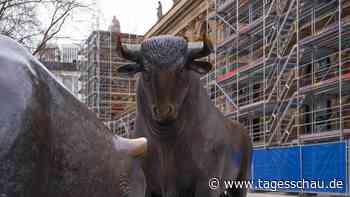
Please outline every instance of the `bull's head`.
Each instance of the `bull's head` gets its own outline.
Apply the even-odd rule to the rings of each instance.
[[[212,46],[204,34],[202,34],[203,41],[199,42],[189,43],[184,39],[180,37],[170,36],[160,36],[147,39],[140,45],[122,45],[119,38],[119,51],[121,56],[136,63],[122,66],[118,69],[118,72],[131,75],[137,73],[141,73],[139,85],[143,91],[146,98],[142,98],[152,114],[153,120],[162,125],[170,123],[177,119],[179,111],[188,93],[191,76],[195,75],[194,72],[201,74],[206,74],[211,70],[212,65],[205,61],[196,60],[208,56],[211,52]]]

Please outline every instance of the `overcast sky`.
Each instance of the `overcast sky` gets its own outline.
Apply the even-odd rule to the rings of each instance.
[[[143,35],[149,29],[156,23],[157,19],[157,14],[158,0],[97,0],[98,6],[100,9],[100,29],[107,30],[111,22],[114,15],[119,19],[121,26],[122,32],[127,33],[135,33]],[[69,22],[65,27],[60,36],[70,37],[74,40],[78,40],[83,39],[90,33],[91,29],[92,18],[91,14],[75,14],[73,22]],[[173,0],[161,0],[163,7],[163,15],[171,8]],[[71,41],[68,40],[64,41],[59,41],[65,43]]]
[[[98,0],[100,8],[103,16],[101,18],[104,22],[105,20],[110,21],[114,14],[119,20],[121,24],[121,28],[123,32],[134,33],[135,31],[140,34],[144,34],[157,20],[157,14],[158,0]],[[172,6],[172,0],[161,0],[163,7],[163,14]]]

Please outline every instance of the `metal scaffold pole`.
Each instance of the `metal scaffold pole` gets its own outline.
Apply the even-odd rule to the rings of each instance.
[[[344,138],[343,127],[343,114],[342,109],[343,111],[342,104],[342,64],[343,64],[342,59],[342,0],[338,0],[338,18],[338,32],[339,38],[338,36],[339,42],[339,54],[338,58],[339,64],[338,62],[339,78],[339,125],[340,123],[339,127],[341,134],[341,140],[345,139]]]
[[[266,0],[263,0],[263,102],[264,100],[263,107],[263,131],[264,137],[263,135],[264,141],[264,146],[266,149],[266,134],[267,130],[266,115],[266,40],[267,42],[266,33],[266,17],[267,19],[266,12]]]
[[[239,17],[239,0],[236,0],[236,30],[237,28],[236,35],[237,35],[236,44],[235,51],[236,49],[236,70],[237,68],[236,77],[236,88],[237,96],[236,94],[237,100],[237,106],[238,108],[236,110],[237,119],[239,122],[239,117],[240,113],[239,108],[240,105],[239,100],[239,71],[240,73],[239,68],[239,49],[238,51],[239,43],[240,30]]]
[[[300,69],[299,71],[300,65],[300,34],[299,27],[300,15],[299,11],[300,7],[300,0],[296,0],[297,5],[296,14],[296,36],[297,54],[297,61],[296,59],[297,65],[297,87],[297,113],[298,115],[296,119],[297,131],[298,144],[300,145]]]
[[[216,83],[217,77],[217,51],[218,35],[218,22],[216,16],[215,19],[215,41],[214,52],[215,56],[214,57],[214,79]],[[217,97],[216,99],[217,91],[217,87],[214,83],[214,103],[216,106],[217,102]],[[217,8],[217,0],[215,0],[215,14],[218,15]]]
[[[109,44],[110,42],[109,49],[109,107],[108,105],[109,111],[109,121],[113,120],[112,119],[112,79],[113,81],[112,76],[112,27],[110,30],[110,40]]]
[[[101,111],[100,107],[101,103],[100,93],[101,81],[101,70],[100,53],[100,47],[101,35],[99,31],[97,33],[97,38],[96,42],[97,46],[97,57],[96,61],[97,65],[97,86],[94,88],[98,89],[96,91],[95,89],[97,96],[96,100],[95,105],[97,108],[97,116],[100,117],[101,117]]]
[[[206,31],[208,37],[210,37],[209,32],[210,28],[209,23],[210,18],[209,20],[209,12],[210,0],[207,1],[208,4],[206,12],[206,29],[207,33]],[[209,80],[209,75],[208,73],[205,77],[206,79],[205,83],[206,83],[207,92],[208,94]],[[210,61],[210,57],[209,55],[207,59]]]
[[[296,0],[297,5],[296,14],[296,37],[297,51],[297,113],[298,115],[296,120],[297,130],[297,138],[299,149],[300,160],[299,163],[300,169],[299,171],[300,175],[299,179],[301,180],[303,177],[303,155],[302,146],[300,140],[300,103],[299,105],[300,99],[300,74],[300,48],[300,33],[299,29],[300,15],[300,11],[299,13],[300,7],[300,1],[302,0]],[[301,189],[301,195],[303,195],[304,191],[305,190]]]

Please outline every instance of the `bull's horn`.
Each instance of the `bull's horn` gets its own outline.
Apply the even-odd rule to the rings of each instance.
[[[128,60],[135,62],[139,62],[141,59],[141,45],[139,44],[122,44],[122,40],[121,33],[117,33],[117,49],[120,56]]]
[[[204,21],[201,26],[200,33],[200,40],[203,40],[200,42],[191,42],[188,44],[188,48],[189,58],[192,59],[197,59],[205,57],[211,54],[213,47],[211,41],[207,38],[206,27],[207,29],[206,24]]]
[[[145,138],[128,139],[120,137],[116,137],[114,142],[118,151],[121,151],[126,153],[131,156],[139,156],[144,155],[147,151],[147,139]]]

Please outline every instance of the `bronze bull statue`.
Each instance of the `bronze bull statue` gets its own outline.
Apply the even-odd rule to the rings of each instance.
[[[145,190],[145,180],[137,156],[142,155],[146,150],[146,138],[129,140],[114,136],[110,133],[103,123],[55,79],[50,72],[20,45],[7,37],[0,36],[0,183],[0,197],[124,197],[128,196],[143,197]]]
[[[217,178],[222,181],[227,180],[247,180],[249,175],[251,158],[251,142],[248,135],[248,131],[239,124],[224,117],[210,101],[205,90],[200,83],[200,76],[209,72],[212,66],[209,62],[197,60],[207,56],[211,53],[212,45],[203,33],[201,42],[189,43],[184,38],[173,36],[158,36],[147,39],[140,45],[122,45],[119,38],[118,52],[125,58],[135,63],[119,67],[118,72],[130,75],[140,73],[137,88],[137,110],[136,127],[134,137],[146,137],[149,141],[148,151],[142,165],[145,175],[147,184],[146,197],[213,197],[226,196],[241,197],[246,196],[246,188],[223,188],[211,190],[208,185],[208,181],[213,178]]]

